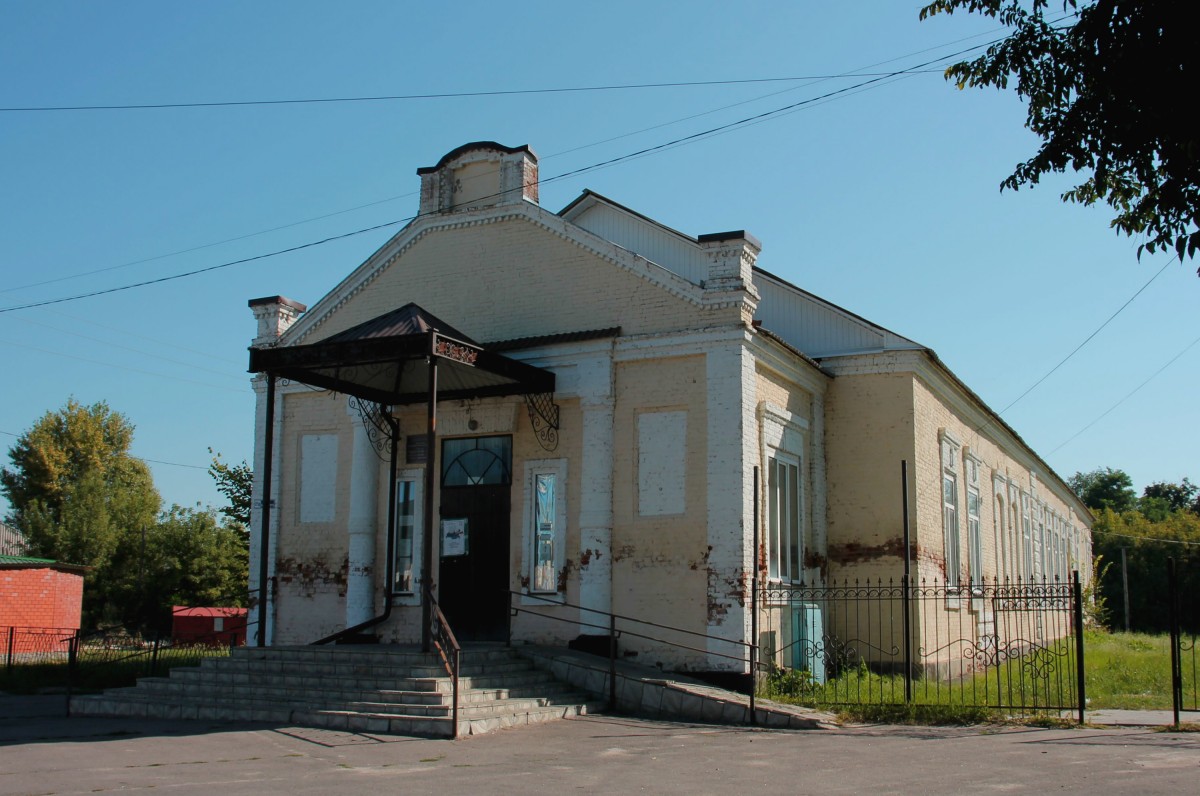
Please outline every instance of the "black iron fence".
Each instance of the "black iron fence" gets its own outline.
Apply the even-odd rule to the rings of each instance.
[[[196,666],[205,658],[228,656],[232,647],[242,643],[242,632],[215,632],[197,636],[185,643],[172,643],[169,637],[131,635],[119,629],[105,629],[85,633],[70,629],[15,627],[0,627],[0,642],[3,646],[4,666],[0,673],[0,689],[24,693],[49,692],[65,693],[68,714],[72,695],[78,693],[134,685],[139,677],[162,675],[175,666]]]
[[[916,705],[972,706],[1010,712],[1073,711],[1083,720],[1084,694],[1082,619],[1082,593],[1077,573],[1072,581],[995,581],[956,585],[932,581],[856,581],[818,585],[769,585],[760,592],[758,648],[767,689],[827,705],[906,703]]]
[[[77,632],[73,629],[26,627],[11,626],[3,629],[2,640],[5,658],[5,673],[11,675],[17,665],[66,662],[69,656],[71,642]]]
[[[1169,631],[1171,662],[1171,686],[1174,726],[1178,729],[1181,722],[1180,712],[1187,710],[1195,711],[1200,709],[1196,643],[1196,601],[1194,593],[1189,595],[1190,599],[1185,600],[1181,583],[1182,579],[1175,558],[1167,558],[1167,571],[1168,627]],[[1190,634],[1183,629],[1194,628]]]

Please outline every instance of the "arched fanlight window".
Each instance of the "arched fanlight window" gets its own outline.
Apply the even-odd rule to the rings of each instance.
[[[511,458],[512,438],[508,436],[496,436],[443,440],[442,455],[442,483],[443,487],[490,485],[506,485],[511,483]]]

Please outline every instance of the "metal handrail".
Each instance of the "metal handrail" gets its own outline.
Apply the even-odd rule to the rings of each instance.
[[[609,638],[609,709],[616,708],[616,639],[622,635],[660,643],[677,648],[746,663],[749,654],[752,681],[749,695],[751,722],[755,720],[755,687],[753,681],[756,674],[757,662],[753,659],[757,646],[744,640],[731,639],[574,604],[566,601],[520,591],[508,589],[510,618],[520,613],[525,613],[543,618],[570,623],[580,627],[607,630]],[[717,652],[617,627],[617,620],[629,622],[700,638],[727,643],[743,649],[746,654],[734,655]],[[513,596],[541,600],[550,606],[572,608],[608,617],[608,626],[562,617],[553,616],[534,610],[529,606],[514,605]],[[506,642],[511,646],[511,623]]]
[[[430,589],[426,587],[425,594],[430,610],[430,632],[432,644],[437,651],[444,667],[451,678],[452,686],[452,725],[450,737],[455,740],[458,736],[458,719],[460,698],[459,693],[459,681],[461,662],[461,647]]]

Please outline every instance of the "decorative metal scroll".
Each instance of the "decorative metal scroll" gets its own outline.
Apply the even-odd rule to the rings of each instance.
[[[558,445],[559,417],[559,406],[553,402],[553,393],[528,393],[524,395],[531,426],[541,447],[548,452],[556,450]]]
[[[395,443],[392,432],[389,406],[351,396],[349,400],[352,406],[358,413],[373,449],[381,460],[387,461]]]

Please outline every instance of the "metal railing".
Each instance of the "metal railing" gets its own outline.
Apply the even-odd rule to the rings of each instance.
[[[5,659],[5,673],[10,676],[17,664],[29,664],[65,662],[69,657],[71,640],[76,636],[77,630],[69,628],[10,627],[3,629],[3,639]]]
[[[665,645],[669,647],[747,664],[752,672],[755,668],[755,645],[740,639],[733,639],[573,604],[553,596],[533,594],[514,590],[506,590],[509,597],[509,624],[506,632],[507,644],[512,645],[512,619],[522,613],[586,628],[604,631],[608,640],[608,710],[615,710],[617,698],[617,640],[621,637],[628,637]],[[724,653],[651,634],[655,629],[706,641],[726,644],[736,650],[736,654]],[[566,608],[580,611],[581,618],[560,617],[535,609],[543,607]],[[752,678],[751,686],[748,690],[750,723],[756,724],[756,696]],[[522,605],[515,598],[544,602],[545,606]],[[602,623],[586,621],[581,617],[585,613],[607,620]]]
[[[460,699],[459,688],[459,680],[461,665],[461,647],[430,589],[426,587],[425,593],[430,609],[430,632],[431,642],[451,680],[452,690],[452,726],[450,735],[451,739],[458,739],[458,720]]]
[[[616,705],[617,638],[630,637],[712,658],[738,661],[751,676],[750,699],[752,720],[756,687],[821,705],[895,704],[976,707],[1022,714],[1070,710],[1084,721],[1085,689],[1083,664],[1082,593],[1077,574],[1071,582],[991,582],[953,586],[927,580],[910,586],[904,581],[847,582],[814,586],[771,584],[757,592],[749,607],[757,620],[758,644],[581,606],[558,598],[510,590],[508,640],[512,644],[512,619],[521,614],[567,623],[608,636],[610,708]],[[578,615],[556,616],[555,608],[569,609]],[[701,643],[681,641],[680,635]]]
[[[904,703],[931,706],[969,706],[1021,713],[1072,710],[1083,720],[1084,688],[1081,590],[1077,574],[1071,582],[1047,581],[1025,582],[995,581],[955,584],[933,581],[853,581],[817,586],[774,584],[764,589],[761,607],[765,620],[764,657],[781,689],[829,705]]]

